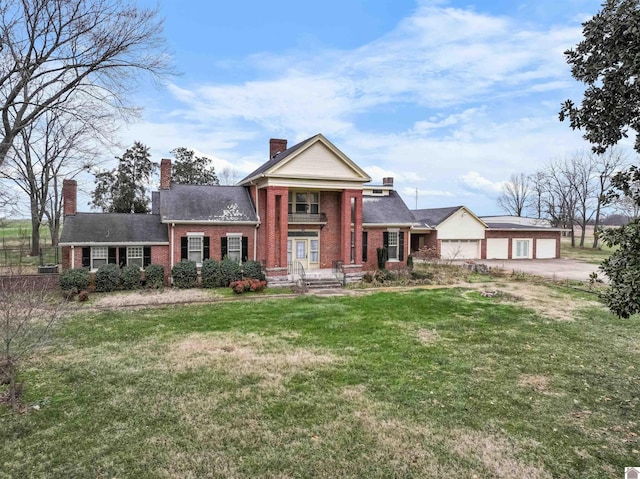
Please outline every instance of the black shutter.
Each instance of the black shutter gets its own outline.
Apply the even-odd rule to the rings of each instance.
[[[248,261],[248,237],[244,236],[242,238],[242,261],[243,263],[247,261]]]
[[[181,237],[181,260],[187,260],[188,258],[188,239],[185,235],[185,237]]]
[[[126,266],[127,262],[127,248],[125,247],[121,247],[119,248],[118,249],[118,257],[119,255],[118,262],[119,266],[122,267]]]
[[[223,258],[228,254],[227,243],[227,237],[221,237],[221,259],[225,259]]]
[[[143,268],[145,268],[151,264],[151,247],[146,245],[143,249]]]
[[[91,248],[89,247],[82,247],[82,267],[85,268],[90,268],[91,264],[91,256],[90,258]]]
[[[210,257],[210,237],[203,237],[203,260],[209,259]]]
[[[404,232],[399,232],[399,248],[398,257],[399,261],[404,261],[404,250],[405,246],[404,237]]]
[[[114,247],[109,247],[108,250],[108,263],[111,264],[117,264],[116,259],[116,248]]]
[[[368,248],[368,232],[364,231],[362,233],[362,262],[367,262]]]
[[[388,249],[389,243],[389,233],[387,232],[383,232],[383,248]]]

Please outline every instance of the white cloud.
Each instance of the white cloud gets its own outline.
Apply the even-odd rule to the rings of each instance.
[[[499,193],[504,185],[504,181],[492,181],[484,177],[476,171],[470,171],[460,177],[459,178],[459,182],[466,188],[474,192],[494,194]]]

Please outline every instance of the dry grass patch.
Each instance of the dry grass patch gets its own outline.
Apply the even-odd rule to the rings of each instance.
[[[104,295],[96,294],[91,297],[96,298],[93,306],[100,308],[125,308],[131,306],[137,306],[167,304],[186,303],[204,301],[212,299],[216,296],[211,290],[199,289],[183,289],[168,288],[160,290],[148,290],[108,293]]]
[[[440,339],[438,332],[432,329],[426,329],[422,328],[417,331],[417,335],[420,341],[426,344],[430,344],[435,342]]]
[[[478,461],[496,477],[508,479],[519,477],[525,477],[529,479],[544,479],[553,477],[540,466],[530,465],[517,458],[519,451],[517,446],[506,438],[470,430],[453,430],[448,441],[452,451],[468,459]]]
[[[167,356],[167,366],[173,370],[180,371],[196,368],[209,367],[217,369],[236,379],[250,375],[263,377],[263,386],[274,387],[280,386],[284,378],[298,372],[312,370],[317,367],[337,363],[343,360],[337,356],[317,349],[295,348],[281,338],[267,337],[254,334],[247,334],[213,333],[211,334],[192,334],[170,344]]]
[[[517,382],[518,386],[524,388],[531,389],[537,392],[544,393],[549,392],[549,380],[546,376],[538,375],[521,375]]]
[[[506,283],[502,282],[498,284],[494,283],[467,284],[463,286],[480,291],[495,291],[499,293],[498,298],[506,302],[515,302],[520,306],[534,310],[542,316],[560,321],[573,321],[576,311],[588,307],[604,307],[601,303],[582,299],[578,300],[560,291],[551,289],[543,284],[537,284],[530,282],[512,282]]]

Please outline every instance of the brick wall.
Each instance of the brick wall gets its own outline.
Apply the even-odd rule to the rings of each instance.
[[[17,286],[22,290],[26,289],[30,291],[55,291],[59,289],[59,274],[42,274],[38,275],[24,275],[0,276],[0,289],[10,289]]]
[[[320,268],[331,268],[334,260],[341,260],[341,242],[342,238],[341,225],[341,192],[328,191],[320,193],[320,211],[326,214],[327,219],[327,223],[322,229],[320,236]]]
[[[377,248],[383,247],[383,233],[387,231],[387,227],[384,228],[366,228],[364,231],[368,232],[367,262],[363,264],[363,270],[377,270]],[[409,254],[409,243],[408,238],[409,228],[403,228],[399,231],[404,232],[405,239],[404,250],[404,261],[387,261],[385,268],[390,270],[399,269],[406,267],[406,259]]]
[[[180,238],[187,235],[187,233],[201,233],[210,238],[210,259],[222,260],[221,249],[221,242],[220,238],[226,237],[227,233],[239,233],[248,238],[248,258],[253,259],[255,226],[240,225],[236,226],[232,225],[217,226],[193,224],[195,225],[176,225],[173,232],[174,242],[173,248],[174,258],[174,263],[180,262],[181,256],[181,242]],[[167,264],[170,270],[170,252],[167,246]],[[169,233],[171,239],[171,230]]]

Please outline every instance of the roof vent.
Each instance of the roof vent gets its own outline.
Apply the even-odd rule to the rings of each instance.
[[[387,178],[383,178],[383,186],[386,186],[393,187],[394,183],[394,178],[392,177],[385,177]]]

